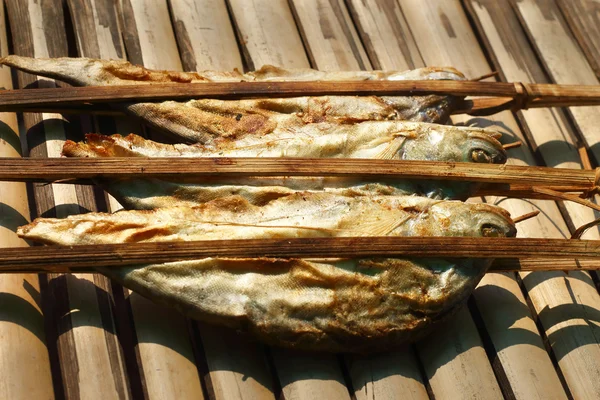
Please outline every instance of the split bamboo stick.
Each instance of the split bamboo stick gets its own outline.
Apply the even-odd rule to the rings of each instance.
[[[67,87],[7,90],[0,92],[0,111],[22,111],[30,106],[40,110],[46,107],[54,107],[136,101],[184,100],[198,98],[234,99],[247,98],[311,96],[332,95],[353,95],[404,96],[433,94],[459,96],[492,96],[516,99],[516,105],[521,104],[520,108],[574,105],[600,105],[600,85],[576,85],[530,84],[515,82],[448,81],[438,80],[400,81],[372,81],[316,81],[296,82],[292,81],[274,82],[233,82],[177,83],[161,83],[142,85]],[[488,106],[498,106],[498,103],[491,102]]]
[[[571,191],[589,191],[597,186],[597,174],[595,170],[561,169],[544,167],[528,166],[400,160],[301,158],[150,158],[135,157],[79,158],[61,158],[55,157],[42,159],[24,158],[0,158],[0,181],[20,181],[53,182],[77,179],[162,178],[202,181],[213,177],[267,176],[347,176],[384,179],[396,178],[411,179],[424,178],[446,180],[464,180],[494,184],[514,184],[516,188],[540,186],[554,190]]]
[[[559,239],[444,237],[402,237],[384,236],[377,237],[296,238],[272,239],[209,240],[203,241],[111,244],[20,248],[5,248],[0,255],[0,272],[28,271],[39,271],[52,272],[56,267],[69,269],[119,266],[189,260],[214,257],[258,258],[263,257],[278,258],[333,258],[404,257],[503,258],[525,258],[580,259],[600,259],[600,241]]]

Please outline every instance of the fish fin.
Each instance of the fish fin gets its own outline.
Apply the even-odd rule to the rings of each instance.
[[[404,143],[407,137],[399,136],[401,137],[394,137],[386,147],[381,151],[374,156],[378,159],[390,160],[394,158]]]
[[[412,216],[400,211],[391,215],[387,215],[383,219],[381,215],[376,214],[369,217],[368,216],[359,223],[354,222],[346,227],[341,229],[347,234],[349,233],[356,236],[387,236],[398,227],[413,217]]]

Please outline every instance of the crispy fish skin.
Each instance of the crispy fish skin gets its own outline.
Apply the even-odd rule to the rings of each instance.
[[[205,99],[186,102],[132,103],[124,106],[125,111],[142,119],[153,126],[187,141],[205,143],[222,135],[237,135],[248,132],[265,133],[277,126],[281,129],[313,122],[327,122],[348,123],[371,120],[407,120],[427,122],[445,122],[460,100],[455,96],[329,96],[227,101]],[[288,70],[271,66],[264,66],[260,70],[248,73],[208,71],[184,73],[180,72],[151,70],[122,61],[75,58],[36,59],[11,55],[0,60],[0,64],[7,65],[28,72],[61,80],[77,86],[129,85],[134,84],[223,82],[283,80],[287,81],[408,80],[427,80],[431,79],[464,80],[464,75],[452,68],[423,68],[404,72],[390,71],[325,72],[309,69]]]
[[[317,259],[313,260],[208,258],[200,260],[118,268],[99,268],[101,272],[149,298],[176,308],[193,318],[249,332],[267,343],[294,348],[338,352],[369,352],[388,349],[424,334],[437,322],[450,315],[463,303],[489,267],[489,260],[381,259]],[[96,213],[72,216],[62,219],[38,219],[18,231],[21,237],[47,243],[68,245],[97,243],[174,241],[199,239],[391,235],[412,236],[515,236],[515,227],[507,212],[495,206],[414,197],[379,196],[350,198],[331,194],[298,193],[262,207],[253,206],[241,198],[222,199],[194,208],[174,208],[151,211],[123,211],[112,214]]]
[[[263,135],[248,135],[233,138],[222,137],[207,144],[164,144],[148,140],[133,134],[124,137],[120,135],[105,136],[92,134],[86,136],[87,143],[66,142],[63,148],[63,155],[74,157],[130,156],[155,157],[267,157],[366,158],[416,160],[477,161],[472,153],[476,150],[483,152],[486,157],[484,162],[495,163],[502,163],[506,161],[506,153],[497,139],[501,134],[488,129],[471,127],[459,127],[435,124],[400,121],[384,121],[378,122],[368,121],[350,125],[343,125],[331,123],[317,123],[286,130],[276,130]]]
[[[344,157],[363,157],[414,160],[503,163],[507,157],[496,132],[484,129],[398,121],[367,122],[351,125],[340,125],[328,123],[311,124],[293,130],[237,140],[224,138],[210,145],[163,144],[144,139],[136,135],[120,136],[87,135],[85,143],[65,142],[63,154],[69,157],[142,157],[251,156]],[[264,178],[255,177],[214,181],[208,180],[199,184],[186,183],[180,180],[169,182],[157,179],[96,181],[127,208],[146,209],[177,205],[192,206],[235,193],[241,195],[254,204],[261,205],[280,197],[302,190],[322,190],[340,193],[368,193],[398,195],[417,194],[435,198],[467,199],[479,185],[467,183],[449,183],[427,180],[370,182],[354,178],[284,177]]]
[[[176,207],[147,210],[120,211],[115,213],[91,213],[70,216],[64,219],[40,218],[18,230],[18,234],[25,238],[48,243],[56,241],[55,235],[60,232],[60,244],[99,244],[137,242],[174,241],[285,237],[378,236],[482,236],[481,227],[492,227],[504,236],[511,236],[514,232],[506,227],[506,221],[510,221],[510,215],[500,208],[485,204],[474,204],[457,201],[442,201],[416,196],[344,196],[331,193],[297,192],[291,195],[277,199],[262,207],[252,205],[242,197],[234,196],[215,200],[196,207]]]

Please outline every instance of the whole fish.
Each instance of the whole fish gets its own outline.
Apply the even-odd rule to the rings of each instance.
[[[185,102],[169,101],[158,103],[146,102],[117,105],[123,110],[142,119],[149,124],[188,142],[206,143],[221,136],[235,137],[250,134],[262,135],[280,129],[316,122],[349,123],[372,120],[406,120],[444,123],[459,104],[460,98],[449,96],[329,96],[221,101],[212,99],[202,99]],[[267,65],[256,71],[247,73],[210,71],[194,72],[183,72],[150,70],[124,61],[71,58],[38,59],[11,55],[0,60],[0,64],[10,66],[34,74],[61,80],[77,86],[89,86],[152,84],[168,82],[184,83],[259,81],[284,81],[413,80],[465,80],[464,75],[452,68],[423,68],[411,71],[377,71],[325,72],[309,69],[288,70]]]
[[[252,136],[234,139],[222,138],[206,145],[163,144],[144,139],[136,135],[120,136],[87,135],[85,143],[65,142],[63,154],[70,157],[209,157],[236,156],[257,157],[261,156],[280,157],[342,157],[492,163],[504,163],[508,156],[498,140],[500,133],[485,129],[399,121],[370,122],[342,125],[330,123],[316,123],[258,137]],[[146,209],[178,205],[190,206],[228,195],[239,194],[254,204],[260,205],[280,197],[302,190],[321,190],[337,192],[392,194],[398,195],[417,194],[435,198],[466,199],[478,188],[478,184],[453,182],[449,183],[430,180],[413,180],[369,182],[355,178],[283,177],[268,178],[251,177],[215,181],[208,179],[199,184],[151,179],[98,181],[99,184],[127,208]]]
[[[254,258],[250,259],[210,258],[190,261],[117,268],[98,268],[101,272],[149,298],[174,307],[194,318],[248,332],[270,344],[301,349],[337,352],[368,352],[388,349],[426,333],[435,323],[452,314],[466,299],[489,267],[490,261],[479,259],[339,259],[333,258],[307,260]],[[414,196],[341,196],[333,194],[305,192],[279,199],[261,207],[254,206],[239,196],[216,200],[197,207],[176,207],[147,211],[121,211],[113,214],[93,213],[58,219],[40,218],[18,230],[21,237],[46,243],[68,245],[105,243],[227,239],[397,235],[402,236],[515,236],[515,225],[506,211],[492,205],[433,200]]]

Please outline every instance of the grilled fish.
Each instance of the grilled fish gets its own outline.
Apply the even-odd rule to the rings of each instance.
[[[188,142],[206,143],[222,136],[234,137],[250,134],[263,135],[277,129],[281,130],[315,122],[350,123],[375,120],[405,120],[444,123],[456,108],[460,99],[452,96],[329,96],[223,101],[211,99],[194,100],[186,102],[167,101],[160,103],[143,102],[120,105],[124,111],[141,118],[149,124]],[[427,80],[431,79],[464,80],[464,75],[452,68],[423,68],[411,71],[397,72],[371,71],[337,72],[325,72],[308,69],[288,70],[271,66],[263,66],[260,70],[244,74],[237,71],[229,72],[206,71],[200,72],[180,72],[151,70],[122,61],[110,61],[82,58],[37,59],[11,55],[0,60],[0,64],[9,66],[38,75],[54,78],[78,86],[89,86],[148,84],[170,82],[183,83],[258,81],[306,81],[310,80],[329,81],[368,80]]]
[[[381,122],[365,122],[352,125],[343,125],[324,123],[305,125],[294,130],[270,134],[259,137],[251,136],[235,140],[223,138],[208,145],[163,144],[144,139],[136,135],[120,136],[87,135],[87,143],[65,142],[63,154],[70,157],[128,157],[132,156],[149,157],[219,157],[223,156],[330,157],[349,157],[494,163],[505,163],[507,156],[498,139],[501,134],[485,129],[396,121]],[[338,192],[393,194],[419,194],[434,198],[446,198],[463,199],[469,197],[479,185],[468,183],[449,183],[427,180],[419,180],[395,182],[368,182],[354,178],[242,178],[216,181],[207,179],[202,184],[194,184],[154,179],[97,181],[102,186],[127,208],[150,209],[167,206],[182,205],[190,206],[228,195],[239,194],[255,204],[259,205],[300,190],[322,190]]]
[[[175,307],[193,318],[249,332],[267,343],[293,348],[339,352],[368,352],[388,349],[424,334],[436,322],[451,314],[466,300],[489,266],[489,260],[393,259],[335,259],[333,253],[331,259],[238,259],[216,258],[119,268],[98,268],[101,272],[153,300]],[[333,194],[305,192],[279,199],[263,207],[257,207],[238,197],[221,199],[193,208],[175,207],[149,211],[121,211],[113,214],[93,213],[58,219],[38,219],[17,231],[21,237],[46,243],[67,245],[105,243],[257,238],[396,235],[403,236],[515,236],[515,225],[506,211],[492,205],[433,200],[414,196],[341,196]]]

